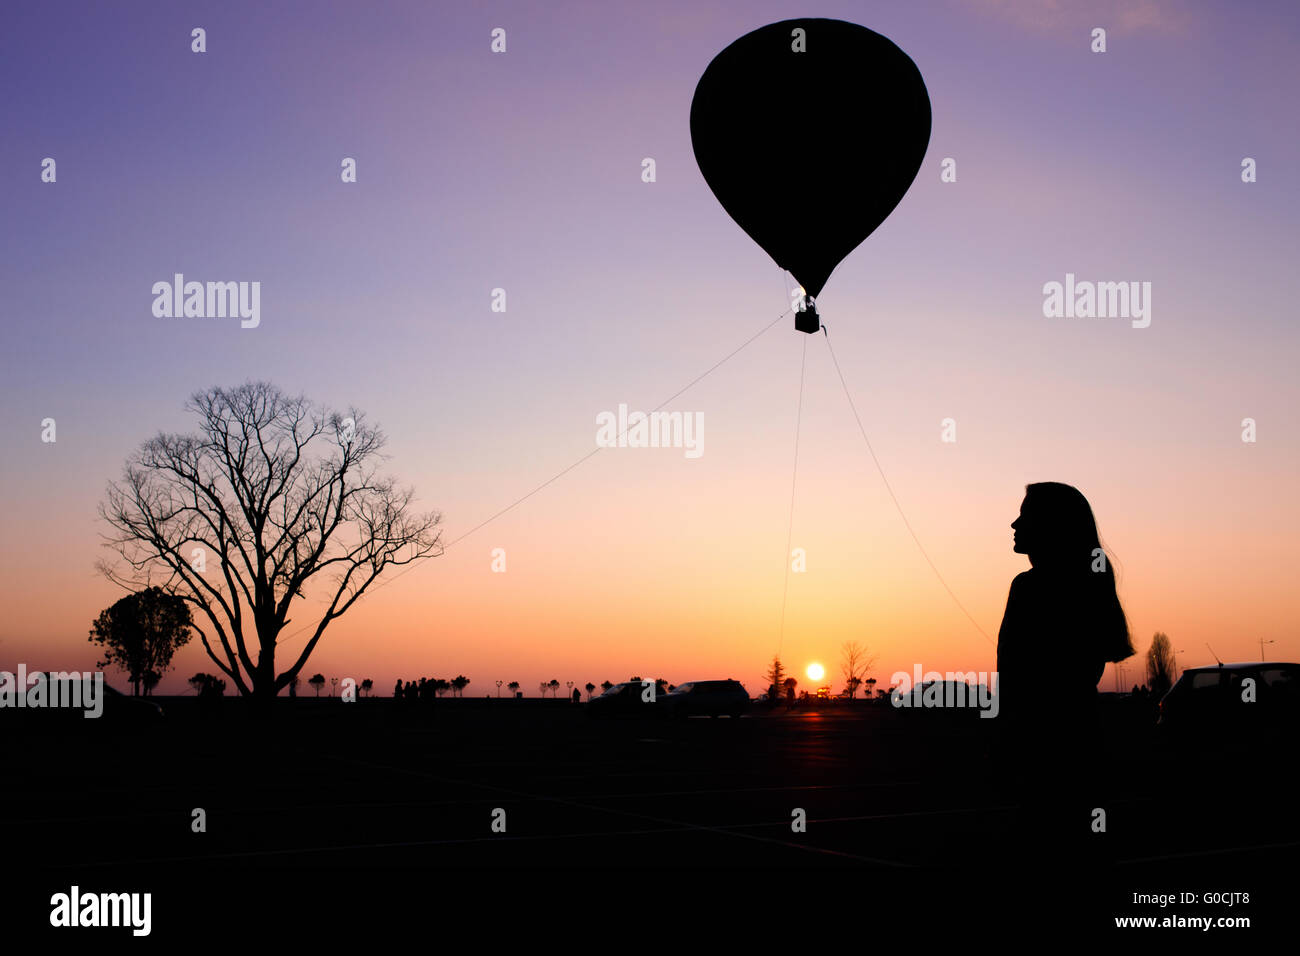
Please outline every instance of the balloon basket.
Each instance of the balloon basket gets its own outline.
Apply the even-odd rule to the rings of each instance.
[[[814,305],[810,305],[803,309],[795,312],[795,327],[797,331],[809,334],[814,334],[819,331],[821,326],[820,318]]]

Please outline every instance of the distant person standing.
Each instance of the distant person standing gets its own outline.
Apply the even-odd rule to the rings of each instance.
[[[572,693],[572,703],[577,704],[581,702],[581,694],[579,689],[575,688]]]
[[[1013,551],[1027,555],[1031,568],[1013,579],[998,639],[997,656],[998,725],[1001,732],[1004,777],[1014,782],[1031,811],[1041,811],[1038,826],[1056,828],[1067,837],[1088,832],[1088,818],[1082,808],[1084,779],[1097,760],[1096,689],[1107,661],[1120,661],[1134,654],[1125,614],[1118,598],[1113,567],[1101,544],[1092,510],[1084,495],[1072,486],[1054,482],[1028,484],[1018,517],[1011,525],[1014,532]]]

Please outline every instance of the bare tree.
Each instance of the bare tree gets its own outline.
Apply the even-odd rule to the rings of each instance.
[[[265,383],[249,383],[232,389],[213,388],[193,395],[185,407],[199,417],[197,434],[158,434],[128,459],[121,481],[110,483],[100,514],[113,529],[106,542],[120,560],[100,563],[100,570],[112,581],[134,590],[154,579],[199,609],[195,627],[209,656],[245,695],[269,699],[295,680],[330,623],[348,610],[386,569],[441,554],[440,514],[414,512],[414,493],[376,471],[386,437],[354,408],[345,416]],[[306,641],[286,670],[277,673],[276,650],[294,598],[305,598],[309,585],[321,588],[324,610],[313,612]]]
[[[1153,694],[1158,698],[1170,689],[1176,676],[1175,652],[1167,635],[1162,632],[1155,632],[1146,656],[1147,683]]]
[[[850,699],[854,699],[857,691],[864,681],[868,671],[874,665],[876,658],[868,654],[867,649],[857,641],[849,641],[841,645],[841,664]]]

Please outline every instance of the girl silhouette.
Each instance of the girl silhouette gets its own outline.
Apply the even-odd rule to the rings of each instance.
[[[1107,661],[1119,661],[1133,654],[1126,617],[1118,599],[1111,561],[1101,546],[1093,514],[1086,498],[1075,488],[1060,482],[1028,484],[1018,517],[1013,523],[1015,552],[1028,555],[1031,567],[1013,580],[999,634],[997,653],[999,716],[1009,773],[1030,808],[1041,813],[1035,826],[1064,827],[1067,834],[1087,833],[1088,819],[1077,814],[1084,802],[1084,771],[1094,763],[1097,686]]]

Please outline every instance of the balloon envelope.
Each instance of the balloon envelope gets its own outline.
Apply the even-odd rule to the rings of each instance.
[[[835,266],[879,226],[901,200],[917,174],[928,145],[931,126],[930,102],[921,74],[910,58],[889,39],[857,24],[832,19],[813,18],[772,23],[737,39],[714,58],[697,84],[689,117],[694,153],[703,176],[726,212],[783,268],[791,272],[809,296],[817,297]],[[804,51],[796,51],[796,30],[803,30]]]

